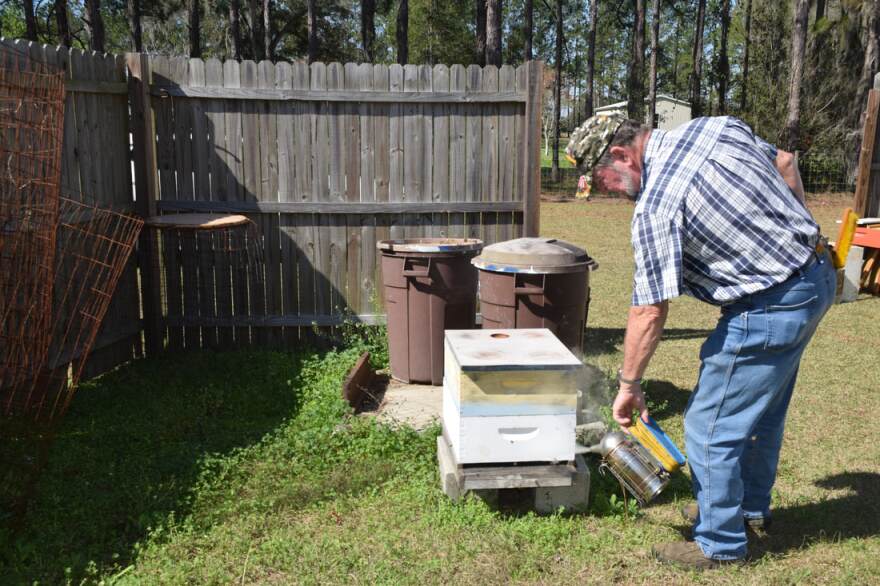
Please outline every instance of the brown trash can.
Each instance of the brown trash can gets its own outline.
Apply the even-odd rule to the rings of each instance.
[[[479,294],[483,328],[548,328],[576,355],[581,356],[583,351],[583,338],[589,303],[589,273],[599,266],[584,250],[564,241],[550,238],[520,238],[487,246],[479,257],[472,261],[479,270]]]
[[[444,334],[445,329],[475,329],[477,282],[477,271],[470,262],[482,249],[483,241],[475,239],[420,238],[381,241],[376,245],[382,255],[381,261],[392,377],[401,381],[441,385],[443,380]]]

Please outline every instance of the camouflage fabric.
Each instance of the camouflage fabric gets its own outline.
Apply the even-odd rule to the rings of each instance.
[[[566,149],[566,157],[582,171],[589,172],[604,154],[619,127],[626,119],[626,115],[616,112],[598,114],[590,118],[572,132],[570,141]]]

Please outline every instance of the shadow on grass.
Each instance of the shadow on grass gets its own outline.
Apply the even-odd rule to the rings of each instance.
[[[584,356],[592,356],[616,352],[621,349],[625,332],[625,328],[608,328],[586,326],[584,341]],[[714,330],[708,329],[686,328],[669,328],[664,330],[662,340],[705,339]]]
[[[854,538],[866,538],[880,535],[880,501],[876,498],[880,490],[880,474],[869,472],[846,472],[829,476],[816,482],[816,486],[828,490],[850,489],[850,494],[838,498],[824,499],[815,502],[773,510],[773,525],[768,536],[749,542],[752,556],[759,557],[768,553],[779,554],[804,547],[818,541],[837,541]]]
[[[66,567],[73,577],[84,574],[91,561],[100,566],[115,565],[123,567],[133,559],[135,544],[170,516],[183,517],[191,510],[191,496],[208,459],[251,445],[298,412],[301,399],[292,385],[299,367],[297,361],[284,353],[238,352],[226,354],[192,353],[136,362],[92,382],[83,384],[73,402],[71,409],[57,430],[34,495],[30,499],[21,531],[10,531],[8,520],[0,519],[0,574],[15,582],[39,579],[48,583],[63,582]]]

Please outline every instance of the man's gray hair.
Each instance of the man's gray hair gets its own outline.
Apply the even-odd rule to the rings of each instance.
[[[604,167],[610,166],[613,162],[613,158],[610,151],[613,146],[630,146],[638,136],[651,130],[649,126],[630,119],[623,121],[603,154],[593,167],[593,172]]]

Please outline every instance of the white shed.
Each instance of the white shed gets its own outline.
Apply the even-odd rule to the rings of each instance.
[[[656,110],[657,118],[655,122],[654,127],[666,130],[671,130],[691,120],[691,109],[689,103],[664,94],[658,94]],[[626,100],[597,108],[595,113],[619,111],[625,114],[627,104]]]

